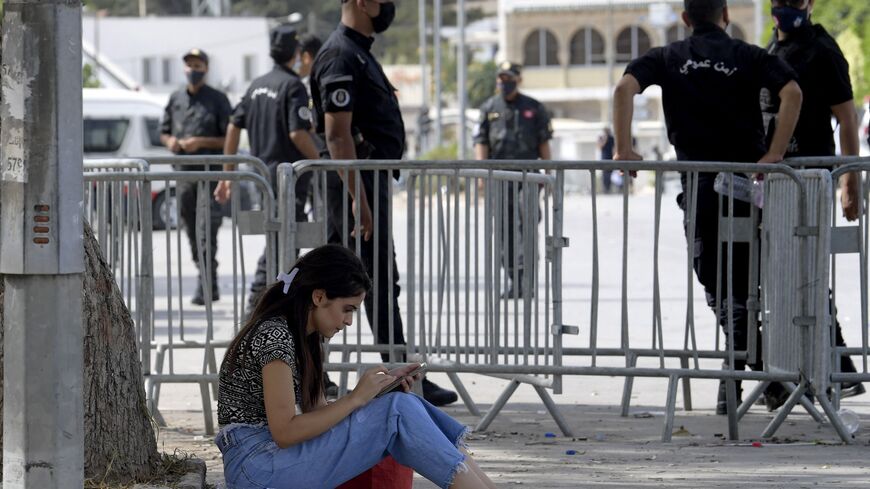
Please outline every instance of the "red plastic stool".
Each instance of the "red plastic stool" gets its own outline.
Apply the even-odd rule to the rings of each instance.
[[[391,456],[388,456],[372,468],[353,479],[337,487],[337,489],[412,489],[414,472],[411,468],[402,465],[395,461]]]

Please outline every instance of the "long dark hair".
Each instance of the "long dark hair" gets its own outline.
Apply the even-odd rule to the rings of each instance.
[[[319,333],[307,334],[306,329],[309,312],[313,306],[311,293],[321,288],[329,299],[353,297],[370,290],[372,284],[361,261],[349,249],[336,245],[327,245],[315,249],[298,259],[294,266],[298,271],[287,293],[284,293],[284,282],[278,282],[270,286],[261,297],[248,320],[230,344],[224,358],[221,371],[229,374],[249,360],[250,342],[245,342],[243,351],[243,341],[266,319],[282,316],[286,321],[295,346],[297,365],[301,379],[300,388],[302,399],[298,400],[304,412],[313,411],[323,394],[322,346],[323,338]]]

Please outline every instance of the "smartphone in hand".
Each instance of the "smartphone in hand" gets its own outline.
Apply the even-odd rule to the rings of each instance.
[[[378,398],[391,392],[392,392],[398,388],[406,377],[413,377],[419,374],[425,373],[427,369],[427,364],[424,362],[414,369],[409,372],[403,376],[398,378],[383,389],[374,397]]]

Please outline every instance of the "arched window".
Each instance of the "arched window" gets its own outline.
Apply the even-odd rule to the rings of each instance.
[[[616,42],[616,61],[626,63],[646,53],[651,47],[651,41],[649,35],[640,27],[635,24],[624,29],[618,34]]]
[[[605,64],[606,62],[604,37],[598,31],[590,27],[584,27],[576,32],[572,38],[571,43],[571,65],[588,65]]]
[[[666,32],[666,40],[667,44],[678,41],[683,40],[687,37],[691,30],[681,23],[682,24],[675,24],[668,28]]]
[[[732,38],[744,41],[746,41],[746,37],[745,33],[741,27],[734,23],[730,23],[726,29],[726,31]]]
[[[524,66],[557,66],[560,64],[558,58],[558,42],[556,36],[548,30],[544,29],[536,29],[526,39],[524,46]]]

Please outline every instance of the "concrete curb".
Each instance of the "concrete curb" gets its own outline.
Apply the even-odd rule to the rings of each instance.
[[[188,470],[186,474],[181,477],[178,482],[172,485],[172,489],[205,489],[206,485],[205,483],[206,465],[204,461],[199,459],[191,459],[187,461]],[[136,484],[132,489],[171,489],[166,485]]]
[[[205,485],[206,465],[204,461],[199,459],[192,459],[188,461],[189,471],[179,481],[176,486],[177,489],[204,489]]]

